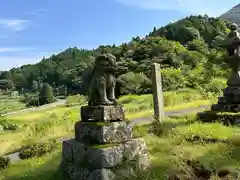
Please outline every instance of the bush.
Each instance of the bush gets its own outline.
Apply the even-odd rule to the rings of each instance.
[[[37,97],[33,97],[33,98],[28,100],[26,104],[27,107],[35,106],[39,106],[39,101]]]
[[[14,131],[18,129],[20,127],[18,125],[14,123],[13,124],[9,123],[5,123],[7,124],[3,124],[3,127],[5,131]]]
[[[141,73],[127,72],[129,73],[124,74],[120,76],[119,75],[118,81],[119,81],[121,85],[120,88],[121,94],[144,94],[150,91],[151,91],[151,83],[147,76],[145,74]]]
[[[162,82],[163,91],[176,91],[176,90],[184,88],[186,85],[185,77],[183,75],[181,70],[179,69],[170,68],[166,68],[161,70]]]
[[[86,98],[84,96],[77,94],[78,95],[69,96],[67,97],[66,102],[66,106],[80,105],[80,106],[85,104],[86,102]]]
[[[7,168],[10,164],[10,159],[5,157],[0,156],[0,170]]]
[[[33,145],[29,147],[22,150],[21,151],[19,154],[19,158],[22,159],[26,159],[34,157],[39,157],[45,154],[53,151],[55,147],[56,144],[52,142],[50,143],[45,143]]]
[[[6,119],[2,118],[0,120],[0,134],[2,130],[3,131],[13,131],[18,129],[19,127],[20,126],[15,123],[8,120],[8,122]]]
[[[55,101],[53,94],[53,90],[51,86],[47,83],[45,83],[44,82],[43,87],[40,92],[39,95],[39,101],[40,105],[42,105],[52,103]]]
[[[209,83],[204,85],[204,90],[207,92],[211,92],[219,94],[222,93],[222,90],[227,87],[226,80],[227,79],[221,78],[212,78]]]

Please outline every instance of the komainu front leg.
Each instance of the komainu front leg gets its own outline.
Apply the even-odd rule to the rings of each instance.
[[[115,97],[115,83],[113,83],[113,85],[109,88],[108,93],[108,99],[114,103],[115,105],[117,102],[117,101]]]
[[[110,101],[109,101],[107,97],[106,88],[106,84],[104,83],[102,83],[99,85],[98,92],[99,90],[100,100],[99,104],[102,105],[111,105],[114,103]]]

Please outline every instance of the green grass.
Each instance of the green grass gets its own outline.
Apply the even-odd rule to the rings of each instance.
[[[198,160],[207,167],[214,167],[218,170],[227,168],[230,169],[236,169],[240,167],[240,157],[239,150],[240,152],[239,128],[235,127],[227,127],[217,123],[211,124],[202,124],[196,121],[195,120],[195,115],[190,115],[183,117],[166,119],[162,125],[155,125],[157,134],[149,134],[148,131],[151,125],[145,125],[135,128],[135,135],[143,135],[146,141],[152,165],[151,170],[139,175],[138,179],[152,179],[150,180],[166,179],[166,175],[168,175],[177,172],[181,169],[185,171],[189,169],[184,163],[184,159],[191,159]],[[58,179],[58,174],[57,172],[61,157],[61,146],[60,143],[57,150],[40,158],[35,158],[27,160],[24,160],[12,165],[0,173],[0,179],[18,180],[22,179],[29,180],[49,180]],[[216,142],[212,143],[206,141],[206,139],[210,139],[212,138],[216,139]],[[201,138],[195,141],[188,141],[192,137],[199,137]],[[221,140],[228,140],[226,143]]]
[[[25,108],[25,104],[20,102],[19,100],[15,98],[14,100],[14,98],[10,99],[6,97],[2,98],[0,98],[0,112],[2,113],[6,113],[14,111],[20,110]]]
[[[41,110],[33,112],[25,112],[20,114],[10,115],[4,118],[7,122],[12,123],[18,124],[20,128],[14,132],[8,131],[0,135],[0,155],[4,155],[4,154],[18,150],[24,146],[34,144],[40,141],[45,141],[53,139],[57,139],[61,137],[67,137],[73,135],[73,130],[75,122],[80,120],[80,115],[79,106],[68,107],[61,106],[45,110]],[[126,116],[129,120],[141,117],[152,116],[152,107],[151,109],[152,95],[143,95],[139,96],[131,95],[120,97],[119,101],[123,104],[126,109]],[[203,98],[199,93],[194,92],[192,91],[184,91],[177,93],[173,92],[169,92],[165,93],[165,98],[170,97],[174,100],[168,100],[168,106],[163,110],[168,111],[174,110],[174,111],[188,108],[193,107],[197,107],[201,105],[207,105],[211,104],[211,100],[197,100]],[[141,108],[144,104],[146,109]]]

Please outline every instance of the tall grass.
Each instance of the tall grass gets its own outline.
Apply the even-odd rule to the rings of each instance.
[[[136,177],[128,177],[132,180],[138,179],[139,180],[152,180],[167,179],[169,175],[184,172],[191,174],[192,172],[191,168],[186,164],[186,160],[197,160],[207,168],[213,168],[217,171],[222,169],[235,170],[240,166],[240,157],[239,153],[240,149],[240,141],[232,143],[232,139],[238,134],[239,128],[235,127],[226,127],[221,124],[216,123],[212,124],[202,124],[197,121],[195,115],[189,115],[182,117],[177,117],[165,119],[163,123],[160,126],[156,124],[153,126],[160,131],[157,132],[165,132],[163,133],[157,133],[152,129],[153,125],[149,125],[139,126],[135,131],[135,135],[139,136],[139,135],[143,136],[147,144],[149,155],[152,165],[146,172],[138,172]],[[19,163],[13,164],[8,168],[0,173],[0,179],[18,180],[22,179],[31,180],[42,180],[40,179],[48,180],[59,179],[58,169],[61,158],[61,144],[56,151],[39,158],[35,158],[21,161]],[[200,137],[198,138],[191,138],[192,137]],[[212,141],[213,138],[216,141]]]
[[[19,129],[15,131],[6,131],[2,134],[0,134],[0,155],[17,150],[23,146],[35,143],[39,141],[43,141],[62,137],[67,136],[71,136],[73,132],[74,123],[80,120],[80,110],[79,106],[75,106],[65,107],[61,106],[55,108],[33,112],[25,112],[21,114],[14,115],[10,115],[5,117],[5,121],[19,125]],[[127,117],[131,119],[146,116],[151,116],[152,112],[152,95],[143,95],[139,96],[131,95],[120,97],[119,101],[123,104],[126,109],[126,113]],[[168,110],[176,108],[180,109],[190,105],[192,106],[197,104],[194,100],[201,99],[201,95],[199,93],[192,91],[183,91],[179,92],[168,92],[163,94],[166,100],[165,104]],[[186,104],[185,102],[191,102],[190,104]],[[76,98],[70,97],[74,100]]]
[[[167,107],[171,107],[180,104],[182,104],[199,100],[210,99],[209,97],[205,98],[206,96],[198,91],[197,90],[185,89],[180,91],[174,92],[164,92],[163,94],[163,98],[164,106]],[[125,107],[127,113],[134,113],[147,110],[153,109],[153,98],[152,94],[147,94],[149,95],[128,95],[124,96],[119,99],[119,103],[124,104],[124,108]],[[213,99],[214,99],[214,97],[210,98]]]

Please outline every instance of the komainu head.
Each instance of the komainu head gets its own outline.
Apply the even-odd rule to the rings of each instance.
[[[115,72],[117,71],[117,67],[116,58],[115,56],[109,53],[104,53],[106,54],[103,54],[97,57],[95,61],[95,70],[102,70],[106,72]]]

